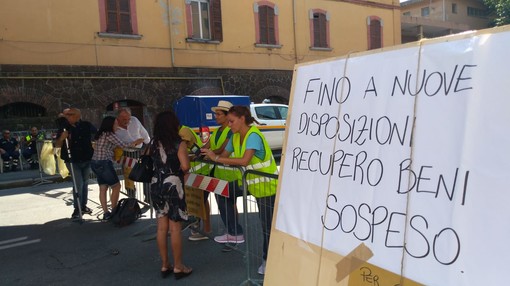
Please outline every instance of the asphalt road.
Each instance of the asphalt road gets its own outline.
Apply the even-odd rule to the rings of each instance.
[[[156,230],[154,219],[150,219],[150,212],[133,224],[122,228],[115,227],[112,224],[98,221],[94,216],[102,214],[99,204],[97,184],[90,183],[89,201],[88,206],[93,209],[93,216],[84,215],[84,224],[73,222],[69,219],[72,212],[71,182],[46,184],[34,187],[23,187],[0,190],[0,285],[166,285],[170,283],[174,285],[240,285],[248,279],[246,265],[241,247],[228,252],[223,251],[224,247],[210,239],[196,242],[187,241],[190,230],[183,232],[183,254],[184,262],[193,268],[193,275],[175,282],[172,276],[165,279],[160,278],[160,260],[154,236]],[[213,228],[218,235],[223,231],[217,214],[213,218]],[[257,276],[255,262],[250,271],[253,281],[262,281],[263,276]]]

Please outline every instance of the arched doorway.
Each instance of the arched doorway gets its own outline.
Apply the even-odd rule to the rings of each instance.
[[[17,131],[24,132],[28,130],[33,126],[34,126],[41,130],[54,128],[54,117],[48,117],[46,108],[40,105],[27,102],[13,102],[0,107],[0,129],[8,129],[12,131]]]

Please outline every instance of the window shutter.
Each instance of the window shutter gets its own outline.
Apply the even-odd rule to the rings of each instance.
[[[276,44],[275,31],[274,13],[274,9],[270,7],[267,7],[267,16],[268,32],[267,30],[268,36],[268,44]]]
[[[267,16],[268,12],[267,10],[267,6],[263,6],[259,7],[259,18],[260,42],[264,44],[268,44],[268,36],[267,32],[268,28],[268,22]]]
[[[219,41],[223,41],[222,25],[221,8],[221,0],[211,0],[210,3],[211,19],[211,23],[212,39],[215,40]]]
[[[274,13],[274,9],[268,6],[259,6],[259,18],[260,42],[263,44],[276,44],[275,27]]]
[[[131,20],[130,9],[130,5],[129,0],[119,0],[119,11],[120,17],[119,28],[119,32],[122,34],[132,34]]]
[[[322,13],[315,13],[314,16],[313,23],[314,43],[313,42],[314,47],[327,47],[326,23],[326,15]]]
[[[117,32],[117,17],[116,0],[107,0],[106,3],[107,23],[107,32],[113,33]]]
[[[128,34],[132,34],[131,16],[130,9],[130,0],[107,0],[106,3],[107,27],[107,32],[114,33]]]
[[[371,20],[370,23],[370,45],[369,49],[377,49],[382,47],[381,40],[381,22],[378,20]]]

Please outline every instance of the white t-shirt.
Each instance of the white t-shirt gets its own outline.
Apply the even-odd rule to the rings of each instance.
[[[136,117],[132,116],[126,130],[120,126],[115,133],[122,141],[127,142],[132,142],[139,138],[143,138],[146,145],[150,142],[150,137],[147,131]],[[140,144],[135,147],[141,148],[143,144]]]

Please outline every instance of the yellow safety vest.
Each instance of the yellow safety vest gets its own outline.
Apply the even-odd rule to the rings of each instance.
[[[230,132],[230,127],[227,126],[222,130],[217,142],[216,141],[216,133],[219,132],[219,128],[217,129],[211,134],[210,139],[210,144],[211,150],[215,150],[221,147],[226,140],[229,132]]]
[[[219,166],[217,164],[214,170],[214,177],[224,180],[231,181],[237,180],[237,175],[231,173],[234,171],[231,167]],[[228,134],[230,131],[230,127],[226,127],[221,133],[216,143],[216,132],[219,132],[219,129],[216,129],[213,133],[210,138],[210,142],[211,150],[215,150],[221,147],[227,139]]]
[[[246,150],[246,145],[247,139],[251,133],[257,134],[261,137],[265,151],[265,158],[262,160],[255,156],[252,157],[249,163],[245,168],[247,170],[255,170],[270,174],[278,174],[277,166],[270,148],[265,138],[256,126],[251,126],[244,139],[244,142],[240,143],[240,133],[235,133],[232,137],[232,142],[234,150],[230,157],[235,158],[242,158]],[[267,177],[251,174],[247,176],[246,181],[248,190],[254,197],[259,198],[275,195],[277,186],[277,180]],[[238,171],[238,181],[241,186],[242,176]]]
[[[211,171],[211,166],[208,164],[202,162],[192,161],[190,163],[191,168],[190,172],[192,173],[204,175],[209,175],[210,169]],[[204,146],[200,138],[190,127],[183,125],[182,125],[180,129],[180,130],[186,128],[194,135],[196,143],[200,148]],[[188,148],[188,152],[191,152],[190,148]]]

